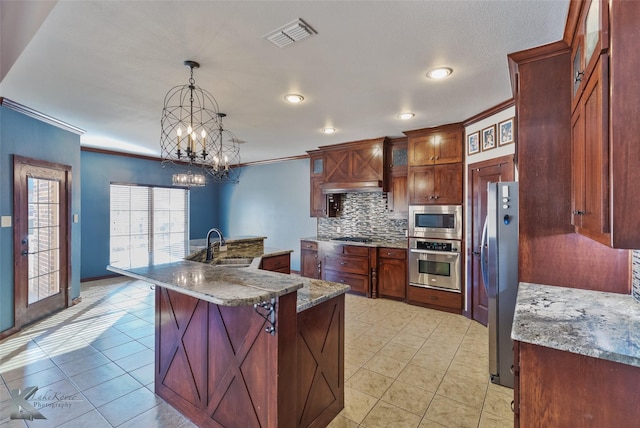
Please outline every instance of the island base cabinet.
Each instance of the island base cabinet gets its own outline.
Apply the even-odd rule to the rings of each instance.
[[[344,295],[339,296],[296,314],[297,293],[293,292],[278,298],[276,304],[276,335],[266,332],[269,323],[251,306],[221,306],[161,287],[156,285],[156,331],[155,392],[200,427],[276,427],[283,428],[325,426],[341,411],[344,405],[343,373],[344,343]],[[309,376],[312,360],[318,367],[313,376]]]
[[[640,368],[607,360],[599,359],[521,342],[516,342],[514,361],[520,366],[514,368],[518,375],[518,387],[514,392],[519,395],[515,397],[516,425],[524,428],[537,427],[637,427],[640,420],[640,408],[637,404],[640,381]]]

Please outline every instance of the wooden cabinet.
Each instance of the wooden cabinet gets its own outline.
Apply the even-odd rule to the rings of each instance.
[[[300,267],[300,276],[316,279],[320,279],[321,275],[321,266],[318,254],[318,243],[314,241],[301,240]]]
[[[322,242],[320,246],[321,266],[321,279],[328,281],[343,283],[351,286],[351,291],[364,294],[371,298],[370,250],[375,252],[375,248],[371,248],[363,246],[346,245],[328,242]]]
[[[449,164],[445,165],[425,166],[409,167],[408,186],[409,200],[410,204],[421,205],[429,204],[452,205],[462,203],[462,196],[463,164]]]
[[[380,138],[328,146],[319,147],[324,156],[324,181],[330,183],[378,182],[381,188],[384,172],[383,167],[384,153],[384,149],[386,138]]]
[[[640,368],[610,361],[571,353],[522,342],[514,342],[514,373],[517,373],[514,391],[514,427],[628,427],[637,426],[640,419],[640,409],[637,405],[637,392],[640,381]]]
[[[407,183],[409,203],[417,205],[434,204],[448,205],[453,204],[462,204],[463,153],[463,137],[464,129],[461,124],[452,124],[439,127],[405,132],[408,137],[408,176]]]
[[[571,3],[567,28],[574,29],[567,41],[571,46],[572,110],[572,179],[571,220],[576,232],[614,248],[640,248],[640,230],[637,226],[637,214],[640,209],[640,193],[635,190],[640,177],[640,152],[637,148],[637,137],[640,132],[640,124],[635,118],[640,108],[640,98],[635,75],[640,65],[640,53],[633,43],[640,37],[640,27],[636,24],[640,13],[640,2],[628,1],[585,0]]]
[[[407,219],[408,214],[408,208],[409,204],[408,195],[408,145],[406,137],[391,139],[386,149],[385,160],[385,182],[384,189],[387,193],[387,207],[391,218]]]
[[[460,314],[462,311],[462,294],[453,292],[439,290],[430,288],[418,287],[409,285],[407,288],[407,303],[409,303],[449,312]]]
[[[285,253],[287,254],[283,254],[272,256],[264,256],[261,261],[260,265],[260,269],[281,273],[290,274],[290,253]]]
[[[381,297],[387,297],[405,299],[406,295],[407,279],[407,249],[378,247],[377,270],[377,295]]]
[[[324,181],[324,156],[322,152],[318,151],[309,151],[310,159],[310,217],[336,217],[341,209],[341,200],[338,194],[327,194],[323,192],[321,186]]]

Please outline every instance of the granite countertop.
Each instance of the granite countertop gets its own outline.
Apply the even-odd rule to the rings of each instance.
[[[527,283],[521,282],[519,286],[512,331],[512,339],[523,342],[578,354],[640,367],[640,305],[629,295],[620,294]]]
[[[376,239],[374,238],[372,242],[367,242],[367,243],[347,241],[335,240],[330,237],[309,237],[307,238],[301,238],[301,240],[309,241],[324,242],[328,242],[344,244],[357,246],[374,247],[383,247],[404,249],[408,249],[408,238],[400,239],[389,239],[391,240]]]
[[[302,281],[298,278],[286,275],[275,277],[264,275],[262,271],[250,268],[226,268],[198,262],[184,260],[176,262],[131,269],[123,269],[112,266],[107,267],[109,271],[142,280],[216,304],[227,306],[243,306],[263,302],[292,292],[303,287]]]
[[[306,278],[258,269],[262,257],[255,257],[248,268],[235,268],[221,267],[205,263],[184,260],[179,262],[127,270],[111,266],[106,267],[110,271],[165,287],[213,303],[228,306],[241,306],[262,302],[297,290],[297,312],[301,312],[348,291],[350,287],[344,284]],[[290,253],[291,250],[277,250],[276,253],[271,252],[266,254],[273,255]]]

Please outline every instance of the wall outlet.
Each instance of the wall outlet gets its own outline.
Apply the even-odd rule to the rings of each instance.
[[[341,231],[341,227],[338,226],[337,229],[337,233],[340,233]]]
[[[227,245],[222,245],[224,246],[219,246],[219,251],[227,251]]]
[[[4,228],[7,227],[11,227],[12,223],[12,217],[10,216],[1,216],[1,222],[0,226]]]

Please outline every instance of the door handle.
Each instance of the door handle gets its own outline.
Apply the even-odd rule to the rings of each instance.
[[[472,251],[472,254],[478,256],[482,254],[478,251]]]
[[[487,241],[488,216],[487,216],[484,223],[481,241],[481,246],[480,259],[482,278],[486,293],[489,294],[488,285],[488,274],[487,270],[485,266],[486,258],[486,248],[485,248]]]
[[[25,256],[31,254],[37,254],[34,252],[28,252],[28,250],[23,250],[21,254],[21,255]]]

